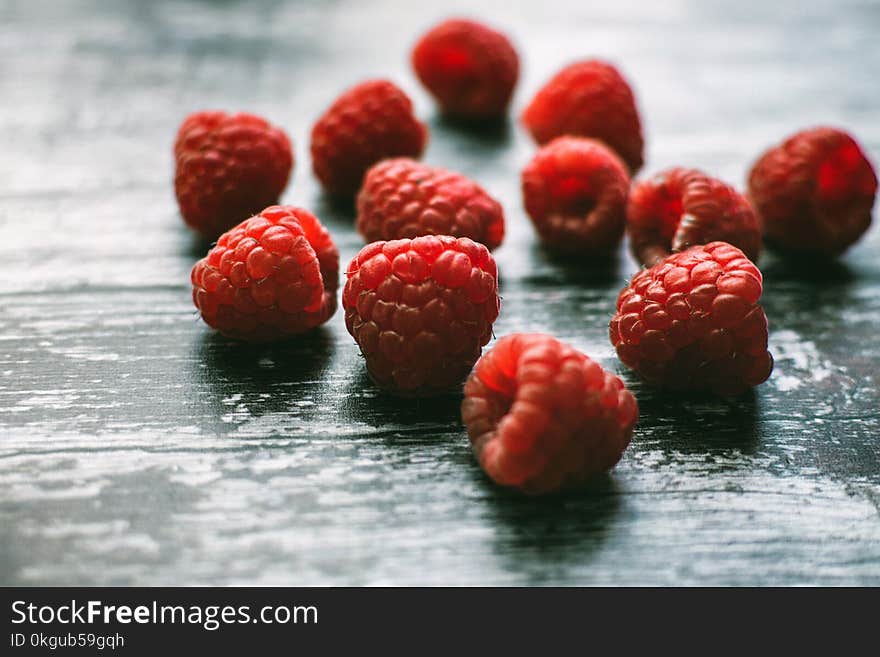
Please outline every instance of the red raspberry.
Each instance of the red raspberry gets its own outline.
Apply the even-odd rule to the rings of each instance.
[[[762,239],[760,223],[748,201],[732,187],[697,170],[682,168],[671,168],[647,180],[636,183],[631,189],[627,209],[627,226],[632,253],[643,265],[652,266],[673,252],[682,251],[693,245],[719,241],[725,241],[741,249],[749,259],[756,260],[760,252]]]
[[[554,76],[535,96],[522,115],[522,122],[539,144],[543,144],[556,137],[566,134],[600,139],[617,152],[633,173],[643,165],[643,141],[640,121],[632,91],[629,85],[614,66],[600,60],[586,60],[569,65]]]
[[[336,310],[339,260],[338,252],[329,234],[316,217],[304,209],[290,206],[271,206],[221,235],[216,245],[192,269],[193,299],[205,322],[227,336],[250,341],[265,341],[283,338],[304,332],[327,321]]]
[[[766,238],[780,247],[795,252],[841,254],[868,230],[878,185],[877,175],[857,142],[846,132],[831,127],[819,127],[797,133],[763,154],[753,167],[749,176],[749,195],[763,221]]]
[[[502,34],[482,24],[467,20],[454,19],[440,23],[423,36],[414,48],[412,60],[417,76],[436,99],[445,113],[470,118],[492,118],[501,116],[505,113],[518,78],[519,68],[518,56],[508,39]]]
[[[765,381],[772,371],[773,359],[767,349],[768,333],[766,316],[758,301],[762,292],[762,275],[756,266],[737,248],[724,242],[714,242],[671,255],[653,267],[639,272],[619,295],[616,312],[610,324],[610,338],[621,361],[651,382],[675,389],[709,389],[721,395],[736,395]]]
[[[478,460],[485,471],[498,484],[517,488],[526,493],[537,494],[579,487],[592,477],[611,469],[620,459],[631,438],[638,415],[637,403],[620,379],[580,352],[548,335],[540,334],[513,334],[504,337],[480,359],[465,386],[465,398],[462,404],[462,417]]]
[[[358,215],[357,222],[358,229],[368,242],[439,234],[470,238],[493,249],[500,245],[504,235],[504,218],[502,206],[471,180],[457,173],[428,166],[407,158],[384,160],[373,166],[368,172],[357,198]]]
[[[206,237],[212,238],[265,207],[277,202],[286,185],[293,166],[293,156],[289,139],[283,131],[257,116],[245,113],[227,114],[217,110],[190,114],[181,125],[174,144],[175,169],[175,190],[181,213],[186,223]]]
[[[328,193],[352,196],[360,187],[364,174],[371,165],[383,159],[398,156],[420,157],[427,141],[427,128],[414,117],[411,100],[397,86],[386,80],[372,80],[360,84],[343,93],[316,122],[311,132],[311,150],[314,172]]]
[[[629,180],[624,164],[614,153],[598,141],[577,137],[559,137],[540,149],[523,171],[522,186],[525,207],[543,242],[557,249],[595,255],[607,255],[614,251],[622,237],[625,225],[625,211]]]
[[[423,236],[417,238],[374,242],[364,247],[349,265],[343,295],[346,325],[365,358],[369,374],[380,387],[402,394],[431,394],[446,391],[463,381],[490,338],[499,307],[496,264],[486,247],[469,239],[446,236]]]

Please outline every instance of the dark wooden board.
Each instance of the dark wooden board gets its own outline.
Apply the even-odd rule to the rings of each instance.
[[[559,3],[443,2],[433,9],[416,2],[144,2],[5,0],[0,3],[0,584],[869,584],[880,585],[880,419],[877,368],[880,361],[880,230],[875,229],[835,267],[795,266],[768,255],[761,260],[776,371],[752,396],[732,402],[661,396],[622,369],[607,340],[607,324],[616,294],[636,267],[624,250],[611,266],[591,270],[561,263],[538,248],[519,198],[519,171],[535,148],[514,122],[490,132],[467,131],[440,119],[407,67],[408,51],[420,31],[449,12],[480,16],[510,31],[524,60],[517,110],[554,70],[576,57],[598,55],[617,61],[636,87],[648,137],[647,173],[675,164],[699,166],[739,185],[760,150],[796,129],[821,122],[841,124],[855,132],[875,162],[880,161],[879,6],[876,2],[663,2]],[[285,345],[248,347],[215,336],[193,315],[187,273],[205,248],[181,224],[172,195],[170,146],[177,124],[191,110],[209,107],[255,110],[288,129],[299,161],[283,200],[311,207],[327,223],[346,263],[361,245],[349,212],[324,201],[310,172],[306,145],[311,122],[341,89],[367,76],[390,76],[412,94],[433,135],[425,160],[473,175],[506,205],[509,237],[498,253],[504,305],[495,335],[523,330],[551,332],[619,371],[639,398],[642,414],[632,445],[615,471],[586,494],[542,500],[522,499],[491,486],[473,461],[457,412],[458,398],[402,403],[374,392],[340,315],[308,337]]]

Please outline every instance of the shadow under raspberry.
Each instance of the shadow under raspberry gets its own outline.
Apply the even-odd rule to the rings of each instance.
[[[323,191],[315,196],[315,206],[313,210],[320,221],[330,227],[343,227],[349,229],[354,229],[357,214],[355,196],[333,195]]]
[[[646,384],[631,386],[639,404],[639,421],[636,426],[633,442],[644,448],[654,447],[666,453],[721,455],[736,453],[750,455],[757,453],[761,446],[758,418],[759,411],[756,394],[753,389],[736,398],[720,398],[709,393],[665,390],[650,387]]]
[[[343,396],[339,401],[339,412],[344,420],[360,422],[377,427],[403,428],[416,427],[418,432],[432,433],[431,426],[436,427],[436,434],[461,428],[460,411],[462,396],[461,392],[452,392],[435,396],[399,396],[380,389],[370,378],[361,359],[359,372],[353,376]]]
[[[532,247],[535,261],[542,261],[546,265],[540,268],[537,273],[527,275],[523,280],[528,284],[544,287],[556,287],[569,284],[592,287],[612,287],[616,290],[623,287],[627,274],[624,270],[624,263],[619,251],[603,256],[586,256],[582,254],[565,253],[537,244]]]
[[[510,117],[506,115],[492,118],[471,118],[438,113],[431,120],[432,133],[438,133],[445,137],[447,133],[454,137],[453,132],[465,140],[468,146],[478,147],[482,148],[487,146],[496,147],[506,146],[510,142],[512,135],[512,127]]]
[[[783,258],[768,256],[761,266],[763,277],[763,294],[760,302],[765,309],[770,327],[772,344],[772,332],[780,329],[809,330],[820,337],[826,337],[832,340],[837,339],[838,328],[847,327],[846,311],[859,305],[853,293],[860,279],[867,278],[870,274],[844,261],[831,259],[793,258]]]
[[[574,565],[589,561],[591,553],[602,546],[621,507],[622,494],[612,474],[605,474],[594,479],[585,489],[537,497],[530,497],[495,485],[480,471],[487,494],[485,500],[488,515],[494,520],[494,542],[498,555],[511,560],[510,568],[519,571],[523,569],[533,570],[537,581],[547,575],[545,569],[567,564]],[[567,579],[572,573],[558,573],[558,579]],[[475,473],[480,469],[475,465]]]
[[[847,285],[858,280],[857,272],[843,259],[822,255],[810,255],[786,253],[776,251],[764,255],[759,264],[761,270],[765,280],[784,282],[807,282],[822,286],[838,286]]]
[[[233,341],[215,332],[206,331],[197,346],[193,361],[195,388],[208,390],[211,423],[215,429],[235,424],[235,412],[244,420],[270,413],[286,413],[295,408],[297,417],[307,420],[311,416],[319,417],[320,396],[326,393],[321,384],[322,378],[329,367],[335,346],[331,332],[324,326],[282,342],[255,344]],[[228,421],[231,413],[234,421]]]
[[[194,263],[207,255],[208,251],[216,244],[217,239],[209,239],[191,230],[186,229],[188,234],[183,242],[183,254],[192,259]]]

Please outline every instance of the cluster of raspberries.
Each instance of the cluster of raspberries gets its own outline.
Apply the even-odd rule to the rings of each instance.
[[[631,86],[611,63],[586,59],[563,68],[538,91],[521,115],[521,122],[540,147],[522,171],[523,205],[545,247],[588,259],[614,255],[626,232],[633,255],[644,267],[620,293],[608,330],[620,361],[651,384],[672,389],[705,390],[728,397],[765,382],[773,369],[757,259],[765,239],[782,251],[814,255],[842,253],[869,228],[878,179],[858,143],[844,131],[825,127],[799,132],[762,155],[749,173],[747,195],[700,170],[676,167],[632,183],[645,158],[641,121]],[[503,243],[505,224],[503,206],[476,182],[458,173],[418,162],[428,139],[428,128],[414,116],[412,100],[393,83],[382,79],[363,82],[342,93],[313,124],[310,150],[314,173],[327,194],[356,200],[356,227],[368,243],[348,264],[342,298],[346,327],[360,348],[370,375],[378,386],[397,395],[424,396],[464,388],[461,415],[480,465],[499,484],[535,494],[577,487],[617,464],[631,438],[638,415],[637,401],[619,378],[576,349],[544,333],[502,336],[484,356],[500,309],[497,266],[491,252]],[[340,256],[329,232],[309,210],[277,204],[295,166],[291,141],[283,130],[252,114],[192,113],[181,125],[174,145],[176,194],[185,223],[216,243],[192,269],[193,300],[205,322],[227,336],[248,341],[278,340],[302,333],[328,321],[336,312]],[[412,68],[445,115],[481,122],[504,119],[519,76],[519,56],[505,35],[471,20],[446,20],[423,35],[412,51]]]

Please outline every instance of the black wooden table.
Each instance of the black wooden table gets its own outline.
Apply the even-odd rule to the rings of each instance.
[[[521,205],[518,173],[535,148],[514,121],[497,130],[472,132],[440,119],[407,66],[408,51],[419,32],[451,11],[482,17],[510,32],[524,61],[516,109],[563,63],[595,54],[616,61],[635,85],[648,137],[647,174],[674,163],[700,167],[739,185],[757,153],[795,129],[826,121],[852,129],[876,163],[880,158],[880,39],[880,3],[867,2],[726,2],[484,3],[443,1],[435,11],[417,2],[147,2],[1,0],[0,22],[0,584],[880,584],[880,420],[877,369],[880,358],[880,230],[876,228],[835,267],[795,266],[767,254],[761,261],[776,371],[753,395],[731,402],[661,396],[623,370],[607,341],[607,325],[618,290],[637,267],[623,250],[613,266],[594,270],[560,262],[539,248]],[[288,129],[299,161],[283,201],[310,207],[329,225],[346,263],[361,246],[351,211],[324,200],[310,172],[306,144],[311,123],[340,90],[368,76],[390,76],[410,92],[433,133],[425,161],[471,174],[505,204],[509,237],[497,252],[504,303],[494,332],[548,331],[621,372],[642,407],[633,443],[614,472],[585,494],[553,499],[521,499],[489,484],[472,458],[453,398],[403,403],[375,392],[339,313],[323,329],[290,344],[255,347],[231,343],[211,333],[194,315],[187,275],[205,248],[181,223],[172,192],[171,140],[183,116],[202,107],[253,110]]]

